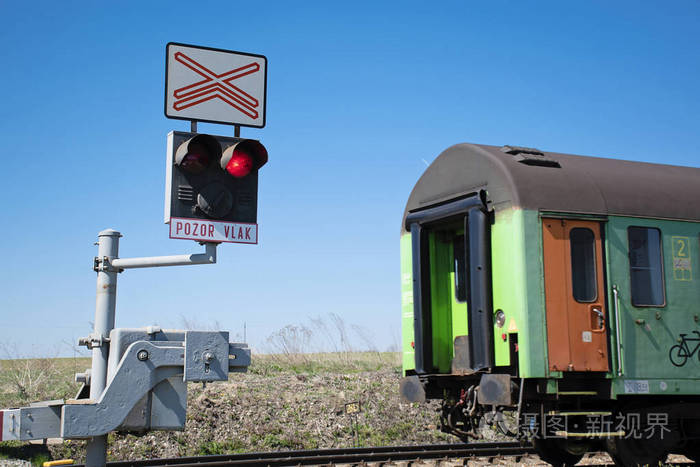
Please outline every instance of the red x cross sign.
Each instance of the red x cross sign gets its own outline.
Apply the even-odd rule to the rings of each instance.
[[[260,102],[252,96],[231,83],[232,81],[259,71],[260,65],[254,62],[228,71],[220,74],[215,73],[196,61],[181,52],[176,52],[173,58],[206,79],[178,89],[173,92],[174,101],[173,108],[179,111],[210,100],[217,98],[222,100],[251,118],[257,119],[259,115],[257,109]]]

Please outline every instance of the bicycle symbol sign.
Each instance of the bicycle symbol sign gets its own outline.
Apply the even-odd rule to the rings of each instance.
[[[165,108],[165,115],[170,118],[234,124],[244,126],[261,127],[265,126],[266,74],[267,60],[265,56],[239,52],[173,43],[169,43],[166,48],[167,54]]]
[[[669,358],[672,364],[677,367],[680,367],[685,365],[688,359],[693,357],[700,347],[700,332],[694,329],[693,333],[697,335],[697,337],[687,338],[687,334],[680,334],[680,343],[671,347],[669,353]],[[694,347],[691,349],[688,343],[694,343]],[[697,354],[700,360],[700,353]]]

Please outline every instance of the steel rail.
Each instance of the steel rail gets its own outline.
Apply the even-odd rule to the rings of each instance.
[[[475,457],[516,456],[535,453],[531,445],[523,446],[516,442],[495,442],[491,443],[449,444],[386,447],[328,449],[292,451],[265,452],[225,455],[215,455],[192,457],[109,462],[108,467],[139,467],[162,466],[197,467],[211,467],[245,465],[263,465],[272,466],[295,465],[314,465],[321,464],[402,461],[410,460],[467,457]]]

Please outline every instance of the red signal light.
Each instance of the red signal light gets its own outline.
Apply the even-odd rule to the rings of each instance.
[[[241,140],[236,143],[226,148],[222,155],[220,162],[220,166],[229,174],[235,178],[242,178],[257,170],[267,162],[268,158],[267,151],[261,143],[255,140]]]
[[[239,149],[235,149],[226,165],[225,170],[235,178],[242,178],[248,175],[253,170],[254,164],[254,158],[249,154]]]

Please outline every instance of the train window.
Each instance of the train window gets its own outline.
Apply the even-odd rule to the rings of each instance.
[[[459,235],[454,238],[453,243],[455,279],[455,295],[458,302],[467,302],[467,269],[466,267],[467,261],[465,245],[465,235]]]
[[[631,292],[632,305],[637,306],[665,306],[665,297],[663,275],[663,263],[661,237],[660,230],[655,228],[629,227],[628,233]]]
[[[581,302],[592,302],[596,300],[597,296],[596,264],[595,241],[595,235],[589,228],[573,228],[570,233],[571,256],[572,278],[573,296],[576,301]]]

